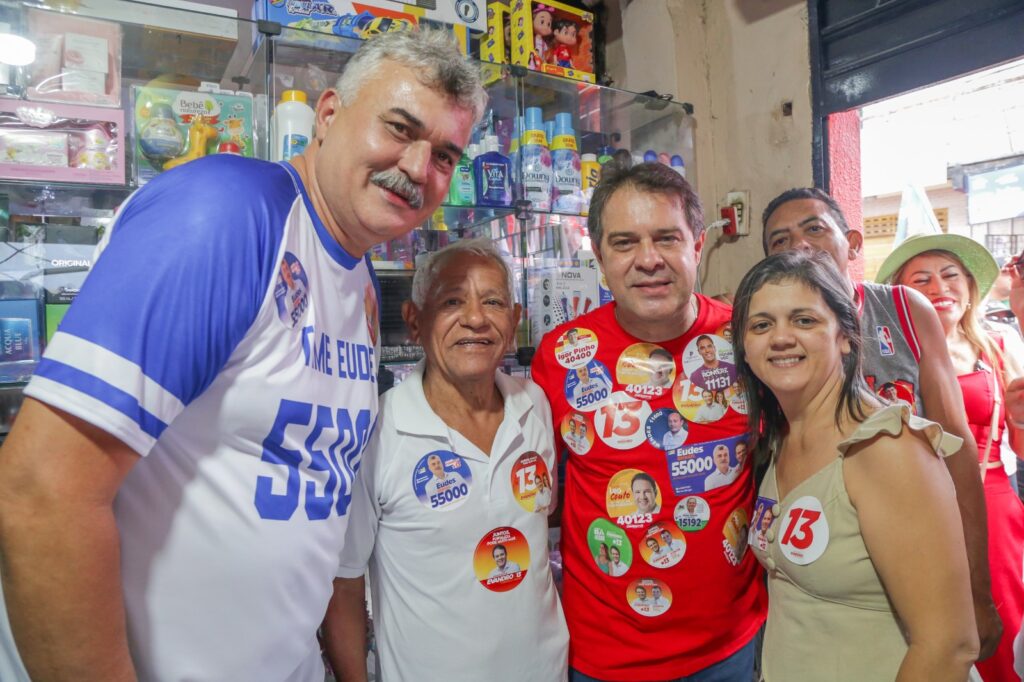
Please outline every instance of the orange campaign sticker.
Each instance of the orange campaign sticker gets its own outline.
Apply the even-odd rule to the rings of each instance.
[[[514,464],[511,471],[511,482],[513,495],[522,508],[529,512],[548,514],[554,505],[551,479],[547,465],[538,453],[531,451],[520,456]]]
[[[560,427],[561,436],[569,449],[577,455],[585,455],[591,448],[595,438],[594,431],[589,425],[585,414],[578,412],[568,411],[563,418]]]
[[[612,476],[606,488],[606,509],[608,516],[613,518],[618,525],[627,527],[646,526],[653,522],[653,517],[661,512],[662,496],[657,483],[651,475],[638,469],[624,469]]]
[[[526,576],[530,560],[530,553],[528,543],[521,532],[511,527],[499,527],[489,532],[479,541],[474,556],[474,571],[477,578],[484,587],[494,592],[506,592],[518,586]]]
[[[616,381],[624,386],[624,390],[632,397],[647,400],[659,398],[670,391],[676,375],[675,359],[670,352],[658,345],[649,343],[636,343],[625,349],[620,356],[616,365]]]
[[[627,601],[635,612],[646,617],[655,617],[661,615],[671,607],[672,595],[670,588],[662,581],[651,578],[641,578],[630,583],[626,592]]]
[[[645,532],[639,543],[640,554],[647,563],[655,568],[666,568],[676,565],[683,557],[686,550],[686,541],[680,530],[671,524],[653,524]]]
[[[592,330],[578,327],[572,327],[565,331],[556,342],[554,350],[556,361],[565,368],[574,369],[585,365],[593,359],[598,349],[598,338]]]
[[[728,517],[723,528],[723,551],[728,562],[734,566],[739,565],[745,554],[749,539],[749,518],[747,512],[744,508],[736,508]]]

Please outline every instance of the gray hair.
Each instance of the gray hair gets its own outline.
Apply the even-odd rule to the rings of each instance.
[[[474,122],[480,122],[489,99],[483,85],[479,67],[461,54],[453,37],[443,30],[419,28],[406,31],[394,31],[377,36],[364,43],[349,60],[335,87],[344,106],[350,106],[358,95],[361,87],[386,60],[396,62],[413,70],[422,84],[454,99],[459,106],[474,111]]]
[[[434,287],[438,276],[445,266],[454,258],[463,254],[470,254],[493,260],[504,274],[508,292],[510,305],[515,302],[513,278],[512,271],[500,253],[496,249],[491,241],[484,237],[457,241],[438,251],[429,254],[421,265],[417,267],[413,280],[411,298],[417,308],[423,308],[428,296]]]

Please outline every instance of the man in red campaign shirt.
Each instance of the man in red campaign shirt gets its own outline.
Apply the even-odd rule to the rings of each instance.
[[[533,376],[551,402],[556,435],[569,450],[562,521],[564,572],[563,604],[570,631],[570,682],[658,681],[750,682],[754,656],[753,638],[765,618],[766,596],[756,560],[746,552],[753,501],[752,469],[743,459],[747,436],[746,405],[733,378],[709,388],[691,380],[713,352],[721,366],[733,366],[729,307],[693,292],[704,238],[702,208],[690,185],[669,167],[651,162],[622,170],[607,165],[590,207],[590,233],[595,253],[615,300],[546,334],[534,358]],[[705,423],[694,420],[708,390],[723,408]],[[716,481],[715,450],[722,461],[727,450],[731,483]],[[581,377],[603,382],[581,397]],[[583,426],[592,435],[583,442],[567,436]],[[669,380],[664,380],[664,357],[674,358]],[[619,570],[609,570],[605,556],[619,556]]]

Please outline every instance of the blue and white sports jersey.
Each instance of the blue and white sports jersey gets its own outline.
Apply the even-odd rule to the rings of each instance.
[[[216,155],[160,175],[131,197],[119,214],[113,235],[50,345],[26,394],[99,426],[143,455],[121,487],[115,502],[131,651],[141,680],[324,680],[315,632],[324,616],[346,530],[353,480],[377,414],[376,345],[378,289],[368,260],[347,254],[319,221],[292,166]]]

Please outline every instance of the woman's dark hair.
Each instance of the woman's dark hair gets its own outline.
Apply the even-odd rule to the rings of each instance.
[[[732,317],[733,343],[737,373],[745,385],[751,433],[757,434],[754,449],[755,475],[759,481],[766,470],[772,451],[777,449],[787,426],[786,418],[774,394],[752,371],[745,357],[745,335],[751,297],[765,285],[786,282],[799,282],[817,292],[835,316],[841,333],[847,338],[851,349],[843,358],[844,379],[835,415],[837,426],[841,421],[844,410],[854,421],[864,421],[862,398],[870,392],[861,374],[861,353],[862,341],[858,312],[843,277],[828,254],[809,254],[799,250],[773,255],[763,260],[747,273],[738,287]]]

